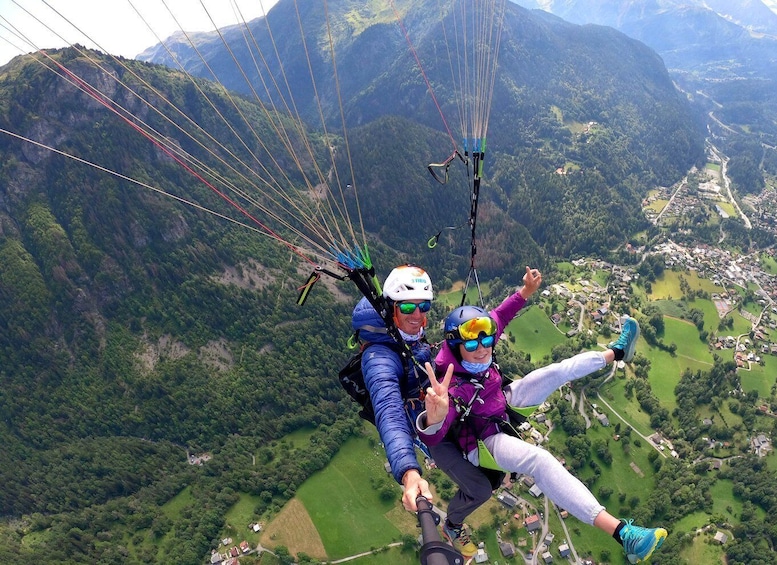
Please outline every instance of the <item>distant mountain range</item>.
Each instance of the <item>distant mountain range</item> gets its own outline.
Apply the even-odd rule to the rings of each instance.
[[[708,118],[708,127],[717,144],[730,156],[746,163],[774,162],[775,157],[773,147],[777,146],[777,12],[777,3],[772,0],[623,0],[602,2],[598,0],[512,0],[522,6],[542,11],[582,25],[601,25],[613,27],[653,48],[662,58],[675,82]],[[760,177],[763,173],[757,165],[751,165],[746,177]],[[774,167],[769,167],[770,173],[775,174]]]
[[[590,108],[571,108],[567,100],[581,92],[595,92],[607,100],[608,112],[618,112],[619,98],[624,97],[649,111],[653,103],[636,84],[651,81],[651,94],[674,97],[672,86],[659,59],[647,49],[610,30],[582,28],[509,3],[503,26],[502,51],[494,107],[494,123],[521,123],[527,114],[536,113],[536,105],[545,108],[561,104],[566,117],[582,120],[596,119],[601,111]],[[246,40],[245,30],[238,26],[224,28],[219,35],[213,33],[175,34],[163,45],[150,46],[138,59],[187,69],[192,74],[210,79],[214,75],[226,86],[235,91],[267,97],[263,85],[288,81],[302,115],[313,115],[315,99],[322,99],[324,110],[334,111],[337,107],[330,67],[323,64],[328,58],[323,9],[316,3],[306,4],[300,20],[309,37],[302,45],[294,2],[281,0],[266,16],[247,23],[252,36],[262,53],[282,53],[285,76],[281,75],[276,60],[263,58],[258,72]],[[384,115],[397,115],[440,129],[441,123],[394,15],[385,5],[342,0],[328,3],[329,20],[344,22],[334,30],[340,70],[340,90],[351,124],[364,124]],[[418,54],[446,115],[453,114],[454,94],[447,65],[445,35],[453,26],[450,13],[441,12],[440,2],[423,0],[414,2],[397,2],[408,36]],[[308,75],[309,63],[319,89],[313,92]],[[505,140],[516,140],[511,133]]]
[[[573,68],[578,78],[603,75],[587,73],[592,60],[603,68],[618,73],[617,55],[624,47],[611,43],[594,52],[598,39],[592,38],[608,32],[570,27],[563,22],[612,27],[654,49],[676,83],[702,113],[716,113],[708,122],[711,132],[734,144],[724,148],[733,155],[742,154],[745,159],[760,162],[757,145],[777,146],[777,20],[777,2],[757,0],[622,0],[603,2],[596,0],[511,0],[530,11],[508,10],[505,29],[509,30],[511,47],[525,54],[519,65],[509,66],[502,57],[502,71],[510,83],[526,87],[521,96],[507,97],[499,108],[509,108],[502,120],[510,124],[533,110],[525,104],[528,100],[554,104],[554,94],[568,85],[565,76],[554,76],[552,69],[563,68],[562,74]],[[348,36],[350,44],[343,59],[351,71],[359,69],[344,86],[349,114],[355,123],[365,123],[382,114],[402,115],[432,127],[440,127],[419,86],[405,80],[409,69],[404,42],[390,13],[344,1],[333,5],[333,11],[360,23]],[[203,58],[227,86],[246,92],[246,82],[229,59],[219,37],[207,33],[190,36],[202,57],[179,35],[167,41],[167,50],[158,45],[146,50],[139,58],[173,66],[176,59],[192,73],[208,76]],[[292,78],[303,80],[305,64],[293,28],[296,17],[289,2],[280,1],[266,19],[249,23],[261,47],[270,47],[267,35],[268,21],[282,44]],[[397,2],[402,7],[411,37],[421,51],[440,49],[441,26],[418,14],[439,14],[439,4]],[[241,30],[229,27],[222,32],[239,58],[247,56]],[[739,139],[755,137],[756,144],[745,149],[730,137],[736,131]],[[320,17],[311,6],[302,14],[306,25]],[[568,57],[566,66],[556,67],[555,54]],[[584,80],[572,83],[572,88],[589,89]],[[309,92],[311,87],[293,83],[299,92]],[[323,99],[332,98],[324,79]],[[303,108],[313,96],[302,97]],[[370,52],[370,59],[361,59],[360,54]],[[383,97],[387,91],[399,96]]]
[[[754,76],[769,79],[777,78],[777,14],[759,0],[629,0],[606,2],[595,0],[512,0],[525,7],[542,9],[566,20],[580,24],[594,24],[611,26],[650,46],[661,55],[669,69],[696,74],[704,78],[750,78]]]
[[[699,12],[708,12],[735,25],[758,34],[777,35],[777,13],[765,3],[760,0],[626,0],[602,2],[595,0],[510,0],[517,4],[532,9],[541,9],[575,23],[594,23],[619,28],[633,22],[657,16],[671,16],[683,11],[692,10]]]

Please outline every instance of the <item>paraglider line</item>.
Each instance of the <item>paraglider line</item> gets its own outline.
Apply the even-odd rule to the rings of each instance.
[[[54,61],[57,66],[76,83],[91,97],[118,116],[127,124],[149,140],[155,146],[171,158],[223,199],[264,230],[270,236],[287,247],[293,252],[309,263],[314,264],[312,260],[299,251],[297,247],[285,240],[271,229],[256,218],[238,203],[216,187],[167,148],[151,136],[131,120],[117,111],[113,107],[110,100],[108,100],[98,91],[57,61]]]
[[[415,60],[419,70],[426,84],[428,91],[439,114],[452,144],[456,151],[456,142],[442,110],[434,93],[434,91],[421,63],[420,59],[414,46],[410,39],[401,17],[397,10],[393,0],[390,1],[391,5],[398,23],[407,42],[410,50]]]

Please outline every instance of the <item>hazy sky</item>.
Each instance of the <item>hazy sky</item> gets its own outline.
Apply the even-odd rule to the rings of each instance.
[[[41,48],[61,47],[74,43],[96,48],[98,44],[103,51],[131,58],[158,42],[154,32],[163,40],[182,27],[185,31],[207,31],[215,29],[207,14],[213,18],[217,27],[239,23],[240,14],[247,21],[262,15],[278,0],[0,0],[0,65],[7,63],[14,56]],[[146,19],[153,32],[143,21],[138,12]],[[25,10],[38,18],[41,22],[28,15]],[[170,13],[178,19],[178,25]]]

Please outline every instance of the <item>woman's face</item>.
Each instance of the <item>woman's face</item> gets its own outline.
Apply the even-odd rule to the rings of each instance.
[[[471,352],[466,350],[463,344],[458,345],[460,354],[463,361],[474,363],[485,363],[490,361],[492,354],[493,346],[485,347],[479,342],[477,349]]]

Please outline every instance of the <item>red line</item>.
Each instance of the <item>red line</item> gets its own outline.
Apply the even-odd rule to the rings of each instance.
[[[123,120],[134,129],[145,137],[166,154],[173,159],[187,171],[264,230],[270,236],[286,246],[310,264],[316,263],[300,252],[298,248],[282,238],[270,228],[256,218],[239,204],[216,187],[148,133],[127,117],[123,115],[114,108],[111,100],[106,97],[68,69],[41,50],[48,59],[52,61],[71,78],[90,96]]]
[[[455,141],[441,108],[437,100],[432,87],[419,58],[413,44],[410,39],[399,13],[396,8],[393,0],[390,1],[391,5],[396,17],[398,23],[404,35],[409,48],[415,59],[419,70],[421,73],[427,86],[429,92],[441,118],[444,126],[455,149],[457,149],[456,141]]]

